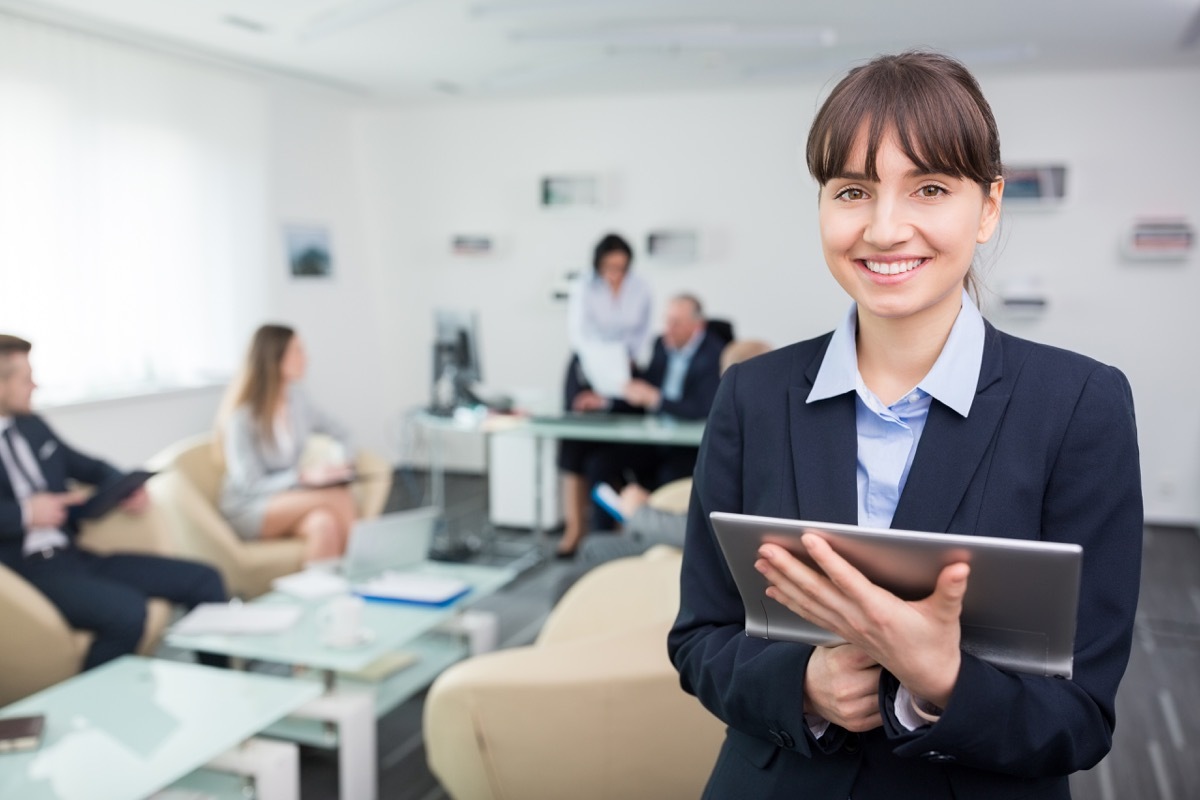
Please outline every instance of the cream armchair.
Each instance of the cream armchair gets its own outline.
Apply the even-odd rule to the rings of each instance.
[[[680,553],[661,546],[639,557],[609,562],[588,573],[568,591],[551,614],[534,645],[486,654],[464,661],[443,673],[431,687],[424,708],[424,734],[429,766],[455,800],[615,800],[699,797],[725,734],[723,725],[682,689],[666,652],[666,635],[678,609]]]
[[[72,629],[46,597],[12,570],[0,565],[0,641],[6,643],[0,649],[0,707],[78,674],[92,639],[91,633]],[[85,524],[78,540],[80,546],[98,552],[136,552],[166,555],[170,552],[165,518],[161,510],[152,505],[145,513],[135,515],[117,511],[95,523]],[[146,624],[137,652],[148,656],[156,649],[170,617],[170,606],[165,600],[153,599],[147,602]]]
[[[220,571],[231,595],[249,599],[268,592],[272,579],[301,570],[303,560],[303,544],[297,540],[245,541],[229,526],[217,506],[224,472],[213,447],[211,435],[203,434],[181,441],[158,454],[151,461],[151,468],[162,471],[151,483],[152,496],[171,518],[175,549],[179,555],[212,564]],[[357,457],[356,466],[360,474],[370,478],[354,485],[360,518],[378,517],[385,505],[391,488],[391,467],[379,456],[363,452]],[[317,438],[315,449],[325,445]]]

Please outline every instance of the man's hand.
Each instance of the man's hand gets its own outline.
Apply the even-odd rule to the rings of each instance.
[[[594,411],[604,410],[608,405],[607,401],[597,393],[591,390],[584,390],[576,394],[572,402],[572,410],[579,412]]]
[[[636,512],[648,502],[650,493],[643,487],[636,483],[629,483],[621,491],[619,497],[619,507],[625,519],[629,520]]]
[[[626,386],[624,392],[624,399],[633,406],[649,409],[657,409],[661,402],[661,394],[660,390],[648,382],[641,379],[633,379]]]
[[[60,528],[66,521],[69,507],[85,502],[88,496],[87,492],[77,490],[72,492],[51,493],[45,492],[33,494],[28,500],[26,525],[28,529],[45,528]]]
[[[149,507],[150,501],[150,497],[144,486],[140,486],[124,500],[120,504],[121,509],[127,512],[135,514],[141,514]]]

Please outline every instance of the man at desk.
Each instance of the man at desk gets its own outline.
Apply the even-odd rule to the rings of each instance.
[[[687,420],[703,420],[707,418],[720,381],[720,358],[726,342],[708,333],[701,303],[694,295],[680,294],[670,300],[666,309],[664,333],[655,341],[652,359],[642,377],[631,380],[624,390],[624,401],[645,411]],[[634,468],[644,485],[651,489],[692,474],[698,449],[686,447],[642,447],[635,458],[638,463]]]
[[[85,670],[135,650],[144,630],[147,597],[159,597],[191,608],[202,602],[222,602],[227,598],[221,577],[213,568],[202,564],[149,555],[122,554],[103,556],[76,547],[78,505],[86,498],[77,491],[67,491],[68,479],[100,487],[121,475],[109,464],[74,451],[31,411],[32,392],[36,388],[29,359],[31,343],[18,337],[0,334],[0,561],[42,592],[73,628],[91,631],[95,636],[82,666]],[[145,511],[150,499],[142,487],[123,502],[122,509],[135,514]],[[226,659],[204,655],[201,662],[220,665]]]

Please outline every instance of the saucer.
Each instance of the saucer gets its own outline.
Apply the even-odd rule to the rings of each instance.
[[[327,634],[322,635],[320,641],[323,646],[336,649],[353,649],[366,646],[374,642],[375,638],[375,633],[371,629],[363,628],[355,634],[354,638],[333,638]]]

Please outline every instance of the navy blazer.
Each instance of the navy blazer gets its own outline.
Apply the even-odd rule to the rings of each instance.
[[[32,415],[15,416],[13,423],[20,434],[28,443],[38,462],[49,492],[65,492],[69,479],[93,486],[98,486],[120,477],[121,473],[111,465],[78,452],[62,441],[40,417]],[[23,557],[22,550],[25,529],[21,509],[6,469],[0,463],[0,562],[12,567],[17,566]],[[73,537],[77,530],[76,521],[72,513],[63,529]]]
[[[1067,774],[1094,766],[1111,747],[1117,687],[1128,661],[1138,591],[1143,520],[1138,451],[1131,393],[1122,372],[1082,356],[1009,336],[987,325],[981,374],[972,408],[966,419],[934,400],[892,523],[896,528],[1079,543],[1084,551],[1073,680],[1008,673],[965,653],[954,693],[939,723],[913,732],[898,724],[891,705],[898,683],[885,672],[879,688],[883,726],[860,736],[833,726],[819,741],[809,733],[802,711],[803,681],[812,646],[746,637],[743,604],[710,529],[709,512],[724,511],[845,523],[857,522],[855,395],[851,393],[809,404],[805,403],[829,342],[830,334],[755,358],[726,372],[710,415],[695,473],[681,581],[681,607],[667,645],[684,687],[730,727],[705,797],[717,798],[830,798],[834,800],[888,798],[1067,798]]]
[[[683,419],[702,420],[706,418],[712,406],[720,379],[720,359],[725,343],[718,337],[706,332],[688,365],[680,400],[674,401],[663,398],[658,412]],[[668,355],[662,336],[656,339],[651,360],[642,377],[657,388],[661,389],[665,378],[668,362]]]

